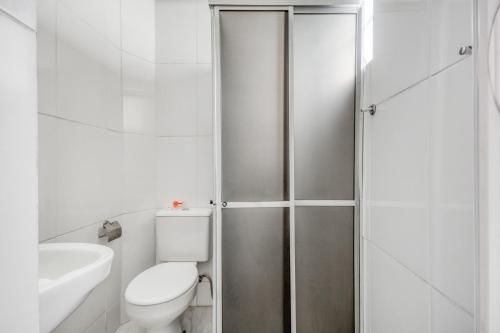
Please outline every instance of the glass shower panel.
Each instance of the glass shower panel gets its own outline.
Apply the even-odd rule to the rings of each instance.
[[[297,332],[304,333],[354,333],[354,211],[354,207],[297,207],[295,212],[296,220],[296,284]]]
[[[221,46],[221,106],[222,170],[223,174],[222,185],[222,201],[277,201],[287,199],[287,154],[285,120],[285,60],[286,16],[284,11],[221,11],[220,16]]]
[[[222,303],[223,333],[278,333],[290,331],[289,276],[289,222],[288,208],[245,208],[243,209],[224,209],[222,215],[222,270],[223,292]]]
[[[355,118],[356,42],[356,16],[352,14],[301,14],[294,17],[294,77],[295,193],[296,199],[311,200],[345,200],[354,198]]]

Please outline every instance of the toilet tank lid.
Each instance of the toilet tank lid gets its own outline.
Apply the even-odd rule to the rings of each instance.
[[[210,208],[184,208],[182,209],[163,209],[158,211],[156,215],[158,217],[207,217],[212,215],[212,209]]]

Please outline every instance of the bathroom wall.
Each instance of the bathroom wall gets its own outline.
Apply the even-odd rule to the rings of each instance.
[[[498,263],[500,259],[500,207],[498,203],[500,199],[500,113],[499,104],[500,90],[498,84],[500,78],[498,69],[500,64],[499,48],[500,42],[500,16],[497,11],[500,1],[496,0],[478,1],[478,67],[479,77],[478,88],[479,120],[478,124],[479,132],[479,151],[480,177],[479,192],[480,200],[479,204],[480,226],[480,313],[481,333],[492,333],[500,331],[500,282],[500,267]],[[490,46],[490,32],[493,33]]]
[[[366,65],[367,75],[363,105],[377,104],[377,114],[365,117],[365,198],[363,234],[364,260],[364,313],[365,333],[440,333],[444,332],[469,333],[474,332],[474,259],[475,253],[474,230],[474,138],[473,57],[458,55],[458,47],[472,45],[472,0],[424,0],[410,1],[374,0],[373,35],[373,59]]]
[[[38,0],[38,18],[40,28],[38,34],[39,115],[40,185],[39,189],[40,205],[39,240],[43,242],[62,242],[67,241],[96,242],[110,246],[115,254],[112,270],[107,280],[95,289],[81,306],[57,328],[55,332],[87,333],[114,332],[121,323],[127,320],[121,307],[123,291],[132,278],[155,263],[154,240],[154,218],[156,209],[155,64],[155,0]],[[123,227],[123,237],[110,243],[97,239],[98,229],[106,219],[119,221]]]
[[[37,231],[37,167],[36,66],[36,23],[35,2],[31,0],[18,0],[14,1],[0,0],[0,43],[2,47],[0,54],[0,219],[0,263],[2,270],[0,289],[0,331],[14,333],[38,333],[38,264]]]
[[[158,182],[157,205],[164,208],[170,207],[174,199],[181,199],[187,207],[209,207],[209,201],[213,198],[212,123],[211,21],[208,0],[156,0],[156,75],[157,79],[156,102],[158,116],[157,127],[157,178]],[[212,261],[198,264],[199,273],[212,273]],[[208,295],[208,283],[203,282],[198,290],[198,295]],[[198,297],[201,305],[211,304],[210,299]],[[194,304],[198,304],[196,299]]]
[[[157,94],[156,98],[158,115],[157,130],[158,140],[158,186],[157,203],[159,207],[170,207],[173,199],[183,200],[186,206],[196,207],[209,206],[209,201],[212,197],[213,180],[212,161],[212,116],[211,59],[210,12],[207,0],[157,0],[156,23]]]

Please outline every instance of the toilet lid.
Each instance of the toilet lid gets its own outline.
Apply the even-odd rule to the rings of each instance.
[[[129,303],[137,305],[152,305],[167,302],[180,296],[189,290],[196,282],[198,278],[198,272],[194,263],[165,263],[154,266],[146,270],[133,279],[126,289],[125,298]]]

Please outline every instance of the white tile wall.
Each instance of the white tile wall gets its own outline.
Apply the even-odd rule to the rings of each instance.
[[[25,24],[34,29],[36,26],[36,11],[34,10],[36,6],[36,0],[0,0],[0,9],[8,13]]]
[[[38,6],[37,39],[37,47],[38,61],[37,65],[38,73],[38,111],[39,113],[56,115],[56,68],[57,64],[56,59],[56,43],[57,39],[56,30],[56,10],[57,0],[45,0],[43,5]]]
[[[121,0],[87,0],[83,2],[79,0],[60,0],[59,2],[76,14],[88,24],[94,30],[117,46],[120,46],[121,28]]]
[[[106,330],[106,316],[107,315],[103,314],[84,332],[87,333],[107,333]]]
[[[141,272],[155,264],[155,214],[156,210],[149,210],[140,212],[128,214],[122,217],[121,221],[123,229],[122,261],[121,282],[121,318],[120,322],[122,323],[128,320],[125,312],[123,295],[127,286],[131,280]]]
[[[368,190],[369,200],[389,202],[399,202],[411,204],[422,204],[426,202],[428,185],[426,181],[428,174],[426,159],[429,155],[430,123],[428,98],[429,100],[428,84],[424,83],[413,89],[409,90],[385,103],[378,105],[378,112],[375,117],[367,118],[366,125],[367,136],[371,139],[367,141],[369,151],[368,179],[371,185]]]
[[[212,61],[211,56],[211,15],[209,6],[207,0],[197,0],[197,62],[202,63],[211,64]]]
[[[376,244],[393,255],[400,263],[411,269],[420,276],[428,279],[430,274],[430,261],[428,208],[424,207],[410,207],[398,204],[377,207],[370,205],[368,218],[370,222],[371,235],[370,239]]]
[[[174,199],[179,199],[184,201],[187,207],[197,207],[197,137],[164,137],[158,139],[158,176],[157,180],[158,184],[158,190],[157,205],[160,207],[171,207],[171,204]]]
[[[436,185],[433,192],[441,204],[454,204],[471,205],[473,198],[471,191],[473,184],[472,178],[474,163],[469,157],[473,153],[474,145],[474,133],[470,131],[475,115],[470,111],[473,106],[473,96],[470,92],[473,88],[473,59],[470,57],[429,80],[432,104],[432,150],[433,172],[437,175],[434,180]]]
[[[57,101],[57,114],[61,117],[98,126],[118,130],[122,130],[121,87],[121,52],[118,48],[75,13],[59,3],[57,14],[58,37],[57,42]]]
[[[189,206],[206,206],[213,197],[212,138],[213,121],[212,116],[212,80],[210,22],[210,11],[206,0],[179,1],[175,0],[157,0],[157,7],[157,80],[157,95],[156,104],[158,116],[157,131],[158,137],[158,206],[169,207],[173,199],[181,199]],[[172,18],[175,12],[176,19]]]
[[[370,239],[378,245],[391,253],[404,264],[410,267],[421,276],[429,277],[429,231],[428,164],[430,133],[430,116],[428,102],[428,85],[424,83],[380,105],[378,114],[366,122],[367,148],[369,153],[365,167],[367,171],[367,221],[369,225]]]
[[[472,269],[474,264],[474,213],[473,209],[474,201],[474,122],[473,103],[473,59],[469,58],[430,79],[433,103],[432,120],[433,127],[431,167],[432,173],[431,183],[432,217],[431,224],[432,282],[449,297],[469,311],[473,312],[473,286],[474,274]]]
[[[79,308],[56,329],[56,333],[114,333],[122,321],[122,293],[128,281],[144,269],[154,264],[154,213],[156,205],[156,137],[154,38],[154,1],[110,0],[100,1],[48,0],[39,2],[38,15],[42,28],[38,39],[41,107],[39,116],[40,182],[40,240],[52,242],[81,242],[106,243],[97,238],[98,229],[104,219],[116,220],[123,224],[123,237],[108,244],[114,251],[115,255],[110,275],[85,301]],[[138,38],[143,33],[151,38]]]
[[[418,82],[463,58],[458,52],[460,47],[472,45],[472,0],[434,0],[426,1],[422,0],[412,1],[374,0],[373,39],[373,59],[368,67],[370,82],[370,88],[365,100],[368,104],[381,102],[396,93]]]
[[[431,295],[432,303],[432,311],[431,315],[432,317],[431,326],[432,332],[439,333],[467,333],[474,332],[474,322],[472,314],[462,309],[438,292],[433,290]]]
[[[213,192],[212,137],[163,137],[158,139],[158,176],[157,180],[158,186],[157,206],[162,207],[170,207],[174,199],[182,199],[187,207],[205,207],[209,206],[209,202],[212,198]]]
[[[123,255],[122,257],[122,240],[118,239],[108,243],[105,239],[99,239],[98,242],[102,243],[113,249],[114,253],[113,261],[110,273],[106,280],[103,283],[105,289],[106,301],[105,305],[106,313],[107,314],[115,310],[117,306],[120,312],[121,287],[121,283],[119,283],[121,278]],[[117,221],[121,223],[125,215],[111,218],[112,221]],[[96,227],[101,227],[100,223]]]
[[[157,133],[161,136],[195,136],[197,125],[197,101],[196,97],[197,81],[197,64],[159,64],[157,67],[157,98],[158,122]]]
[[[151,62],[155,62],[155,0],[121,0],[122,20],[122,48],[129,53],[139,56]]]
[[[37,288],[38,272],[38,250],[36,244],[38,214],[37,181],[37,123],[36,112],[37,108],[36,87],[36,33],[8,16],[2,10],[7,9],[15,15],[21,15],[23,20],[33,21],[35,9],[33,1],[0,1],[0,41],[2,50],[0,54],[0,210],[1,229],[0,236],[0,263],[3,267],[0,288],[0,331],[13,333],[38,332],[38,292]]]
[[[57,208],[57,229],[59,234],[68,232],[118,214],[120,210],[120,204],[121,182],[123,178],[121,158],[123,149],[122,134],[95,127],[82,125],[60,119],[58,126],[57,159]]]
[[[397,1],[375,0],[374,27],[374,58],[367,68],[369,80],[364,103],[379,102],[376,115],[365,117],[365,173],[366,199],[364,229],[366,261],[365,270],[367,332],[473,332],[474,262],[473,204],[474,184],[474,124],[472,58],[457,56],[459,46],[471,44],[471,1],[465,0]]]
[[[39,168],[39,239],[43,240],[51,238],[57,235],[57,181],[58,170],[57,169],[57,160],[58,154],[57,150],[58,140],[58,121],[56,118],[39,115],[38,120],[38,130]]]
[[[195,63],[197,58],[197,0],[157,0],[156,5],[156,59],[158,63]]]
[[[116,305],[118,306],[113,307],[110,311],[106,313],[106,333],[115,333],[118,329],[120,325],[120,305]]]
[[[196,118],[197,126],[197,135],[212,135],[213,129],[212,94],[212,68],[211,64],[198,64],[197,67],[196,97],[197,119]]]
[[[373,59],[369,67],[372,84],[370,88],[371,101],[366,104],[378,103],[387,98],[426,77],[428,71],[429,57],[428,24],[426,24],[428,12],[427,11],[427,0],[407,1],[383,0],[374,0],[373,37]]]
[[[154,135],[156,131],[155,85],[155,66],[154,64],[139,57],[134,56],[127,53],[122,53],[123,89],[123,128],[125,132]]]
[[[123,162],[125,175],[123,196],[124,198],[123,207],[124,211],[130,212],[155,208],[156,206],[156,191],[157,187],[156,182],[156,141],[154,137],[134,134],[124,134],[124,158]]]
[[[464,56],[458,55],[458,49],[462,46],[467,46],[472,45],[472,24],[473,1],[469,0],[430,0],[431,30],[431,41],[430,48],[431,52],[430,63],[431,73],[434,73],[459,60]]]
[[[196,162],[197,170],[197,206],[203,207],[208,206],[211,199],[213,199],[214,184],[213,151],[213,136],[201,136],[197,138],[197,164]]]
[[[367,327],[368,332],[373,333],[430,333],[430,315],[431,293],[429,286],[411,272],[400,265],[391,257],[369,242],[365,242],[367,253],[367,270],[368,276],[366,280],[368,285],[367,305],[369,309]]]

